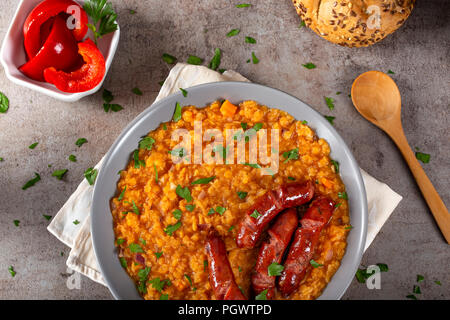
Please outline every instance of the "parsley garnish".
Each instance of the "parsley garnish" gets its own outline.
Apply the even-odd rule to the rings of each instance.
[[[88,168],[84,173],[84,175],[90,186],[94,184],[98,173],[97,169],[92,168]]]
[[[9,100],[6,96],[6,95],[1,92],[0,93],[0,113],[6,113],[9,108]]]
[[[256,43],[256,40],[254,38],[247,36],[245,38],[245,43],[254,44]]]
[[[421,291],[419,286],[415,285],[413,287],[413,293],[417,294],[421,294]]]
[[[412,295],[407,295],[406,298],[414,300],[417,300],[417,297],[416,296],[411,294]]]
[[[8,269],[8,270],[12,277],[15,277],[16,273],[13,266],[9,266]]]
[[[284,270],[284,266],[281,265],[275,262],[272,262],[268,267],[268,275],[271,276],[280,276],[282,271]]]
[[[251,7],[251,4],[243,3],[242,4],[238,4],[237,3],[236,8],[242,8]]]
[[[137,95],[140,96],[144,95],[143,94],[143,92],[137,87],[136,87],[132,89],[132,92]]]
[[[182,88],[179,88],[182,93],[184,97],[187,97],[188,93],[189,92]]]
[[[181,110],[182,110],[181,106],[177,101],[175,111],[173,116],[173,120],[174,122],[178,122],[181,118],[181,114],[182,114]]]
[[[77,225],[81,222],[80,221],[76,219],[76,220],[73,221],[74,226],[75,225]]]
[[[32,144],[27,148],[31,149],[35,149],[35,147],[40,143],[36,142]]]
[[[170,64],[174,64],[177,59],[177,58],[169,54],[165,53],[163,53],[162,58],[166,63]],[[163,81],[162,83],[164,83]]]
[[[177,209],[173,211],[172,215],[178,220],[180,220],[182,216],[182,211],[179,209]]]
[[[284,162],[285,163],[289,161],[290,160],[297,160],[299,157],[299,152],[298,148],[296,148],[291,150],[290,150],[283,153],[283,157],[286,159]]]
[[[188,203],[192,201],[192,197],[189,189],[187,188],[189,187],[182,188],[179,184],[176,188],[176,194],[187,201]]]
[[[110,91],[106,89],[104,89],[102,95],[102,97],[105,103],[111,103],[109,102],[113,101],[114,97],[111,91]]]
[[[177,224],[167,226],[164,230],[164,232],[170,236],[172,236],[173,233],[181,227],[181,222],[180,222],[176,223]]]
[[[293,181],[297,180],[293,177],[290,177],[289,175],[288,179],[292,181]]]
[[[226,209],[226,208],[219,206],[217,206],[215,210],[218,214],[219,212],[219,215],[223,215],[225,213]]]
[[[154,162],[153,164],[155,176],[155,182],[158,183],[158,178],[159,180],[157,168]]]
[[[329,109],[332,110],[334,109],[334,99],[329,97],[324,97],[326,103]]]
[[[221,50],[218,48],[216,48],[215,51],[215,53],[211,61],[210,60],[209,68],[213,70],[217,70],[220,65],[221,61]]]
[[[339,171],[339,162],[334,160],[331,160],[332,163],[335,169],[335,173],[337,173],[338,175]]]
[[[25,190],[32,186],[36,183],[41,180],[40,176],[39,174],[35,172],[35,177],[27,182],[25,184],[22,188],[22,190]]]
[[[422,162],[425,163],[429,163],[430,159],[430,154],[423,153],[418,151],[416,151],[415,154],[416,158]]]
[[[334,121],[335,117],[333,116],[324,116],[329,122],[329,123],[333,125],[334,123]]]
[[[117,104],[110,104],[104,103],[103,106],[105,112],[107,112],[111,110],[111,111],[116,112],[117,112],[123,109],[123,107],[121,105]]]
[[[139,149],[142,149],[151,150],[155,141],[152,137],[147,137],[149,136],[145,137],[139,142]]]
[[[206,260],[203,261],[204,268],[204,272],[205,272],[208,266],[208,261]]]
[[[145,268],[138,271],[139,282],[138,289],[141,293],[146,293],[147,289],[146,288],[147,279],[149,274],[151,270],[151,267],[145,267]]]
[[[191,278],[188,274],[184,274],[184,276],[188,281],[190,285],[191,287],[192,285],[192,279]]]
[[[126,241],[124,239],[120,238],[118,238],[116,242],[118,246],[119,245],[120,245],[124,243]]]
[[[250,167],[259,169],[262,167],[258,164],[255,164],[245,163],[242,165],[250,166]]]
[[[182,148],[176,149],[175,149],[168,151],[168,153],[178,157],[180,158],[184,156],[185,149],[181,147]]]
[[[201,65],[203,63],[203,59],[198,57],[194,55],[190,55],[187,60],[187,63],[193,65]]]
[[[251,215],[250,213],[250,216],[256,219],[257,219],[261,216],[263,216],[255,209]]]
[[[155,255],[158,260],[163,254],[162,250],[161,252],[154,252]]]
[[[122,266],[122,267],[126,269],[127,267],[127,261],[124,257],[120,257],[120,262]]]
[[[171,281],[169,280],[163,280],[161,281],[159,277],[153,279],[148,281],[150,283],[151,283],[153,288],[157,290],[160,294],[166,285],[169,286],[171,285]]]
[[[214,208],[212,208],[208,211],[208,215],[211,215],[215,213],[215,212]]]
[[[133,153],[134,164],[134,168],[140,169],[138,168],[142,167],[145,167],[145,161],[139,159],[139,149],[136,149]]]
[[[49,221],[52,217],[51,215],[43,215],[44,218]]]
[[[94,35],[94,40],[96,44],[98,39],[107,34],[115,31],[119,28],[116,22],[117,15],[114,11],[110,2],[106,3],[107,0],[88,0],[84,3],[83,7],[87,14],[92,18],[93,24],[88,24],[89,29],[91,29]],[[98,22],[100,22],[98,26]]]
[[[75,143],[78,147],[81,147],[83,144],[88,142],[87,139],[83,138],[79,138]]]
[[[255,296],[255,300],[267,300],[267,297],[268,289],[263,290],[262,292]]]
[[[195,208],[197,206],[193,205],[186,205],[186,210],[190,212],[192,212]]]
[[[215,179],[215,176],[210,176],[212,177],[205,178],[201,178],[191,183],[192,185],[201,184],[206,184],[210,182]]]
[[[322,267],[323,265],[324,264],[319,264],[319,263],[312,259],[311,258],[310,263],[314,268]]]
[[[303,19],[299,25],[299,28],[301,28],[306,26],[305,21],[304,23]]]
[[[228,37],[232,37],[238,35],[240,33],[240,29],[233,29],[229,32],[228,32],[226,36]]]
[[[236,227],[233,225],[229,227],[228,232],[230,232]],[[239,266],[239,268],[240,268],[240,267]]]
[[[389,69],[387,72],[387,74],[395,74],[395,72],[393,72],[393,71]]]
[[[167,294],[161,294],[159,301],[160,300],[169,300],[169,295]]]
[[[144,253],[144,251],[140,245],[135,243],[131,243],[129,246],[130,251],[133,253]]]
[[[316,67],[316,65],[310,62],[309,63],[303,64],[301,65],[307,69],[315,69]]]
[[[367,269],[358,269],[355,276],[356,276],[358,282],[361,283],[365,283],[366,281],[373,273],[369,273],[368,274]],[[380,268],[380,272],[386,272],[388,271],[388,267],[386,264],[380,263],[376,265]]]
[[[348,200],[348,196],[346,192],[338,192],[338,197],[342,199]]]
[[[68,169],[63,169],[61,170],[57,170],[53,171],[52,176],[56,177],[58,180],[62,180],[63,176],[67,173]]]
[[[442,285],[440,281],[436,280],[435,283],[436,284],[440,286]]]
[[[75,155],[71,154],[70,156],[69,154],[68,160],[72,162],[77,162],[77,159]]]
[[[256,56],[254,52],[252,52],[252,60],[253,64],[258,64],[259,62],[259,60]]]
[[[126,190],[126,185],[120,194],[118,198],[119,201],[122,201],[123,198]]]
[[[247,197],[248,193],[247,192],[239,191],[237,193],[238,197],[242,200]]]
[[[19,227],[20,221],[21,220],[14,220],[13,222],[16,227]]]

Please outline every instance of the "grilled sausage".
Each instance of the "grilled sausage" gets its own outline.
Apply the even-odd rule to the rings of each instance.
[[[252,276],[252,283],[253,291],[258,294],[267,289],[267,299],[272,299],[275,292],[275,276],[269,276],[268,271],[268,266],[274,262],[279,264],[295,230],[298,225],[298,219],[296,209],[290,208],[278,216],[273,226],[268,231],[271,239],[267,242],[263,243],[260,249],[255,268],[255,272]]]
[[[284,209],[304,204],[308,202],[312,199],[314,192],[314,186],[310,181],[303,183],[294,183],[281,186],[274,190],[269,191],[261,197],[257,199],[255,204],[249,209],[246,216],[240,223],[236,240],[237,246],[240,248],[253,248],[256,244],[261,234],[272,219]]]
[[[323,227],[327,224],[331,217],[335,208],[334,202],[327,198],[322,197],[315,199],[300,221],[301,226],[296,231],[287,257],[284,266],[278,285],[281,292],[284,296],[289,296],[298,286],[301,281],[304,277],[307,269],[313,256],[316,247]]]
[[[209,278],[210,284],[214,291],[214,294],[217,300],[247,300],[237,285],[235,281],[234,275],[228,260],[225,244],[218,234],[215,232],[210,232],[208,236],[205,248],[207,253],[209,266]]]

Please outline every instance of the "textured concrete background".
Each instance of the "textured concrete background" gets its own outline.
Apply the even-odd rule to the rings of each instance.
[[[431,161],[424,168],[446,204],[450,205],[449,85],[450,29],[449,22],[450,2],[441,0],[419,1],[411,16],[400,30],[373,47],[357,49],[344,48],[327,42],[306,28],[298,28],[300,22],[289,0],[246,1],[255,5],[249,9],[237,9],[233,5],[244,1],[214,0],[155,0],[149,1],[113,0],[122,30],[121,41],[105,85],[125,108],[116,114],[103,112],[101,92],[73,104],[61,102],[13,84],[0,71],[0,90],[10,98],[10,110],[0,116],[0,164],[0,299],[112,299],[107,288],[82,277],[80,290],[69,290],[65,284],[68,277],[65,262],[69,250],[46,231],[47,222],[42,214],[54,216],[82,179],[85,169],[96,164],[125,126],[138,114],[152,103],[169,68],[161,59],[162,53],[167,52],[185,61],[190,53],[209,60],[217,46],[223,50],[222,67],[236,70],[255,82],[281,89],[296,96],[324,114],[336,116],[335,126],[351,148],[360,166],[378,179],[387,183],[404,198],[364,256],[361,264],[387,263],[390,271],[382,274],[382,290],[370,290],[354,280],[343,299],[404,299],[412,290],[418,273],[426,276],[419,299],[450,298],[450,251],[439,231],[401,155],[387,136],[356,113],[348,96],[352,80],[362,72],[374,69],[385,71],[391,69],[402,94],[404,128],[411,146],[431,154]],[[4,37],[18,2],[14,0],[2,0],[0,6],[0,40]],[[32,177],[35,170],[41,174],[42,180],[29,190],[21,191],[22,185]],[[70,169],[62,182],[51,176],[53,169]],[[334,111],[328,111],[323,96],[333,97],[336,101]],[[233,28],[241,28],[241,35],[229,39],[224,35]],[[253,50],[261,62],[256,65],[246,63]],[[73,142],[81,136],[90,141],[79,149]],[[257,38],[257,45],[244,44],[245,35]],[[311,61],[319,67],[308,71],[300,65]],[[145,93],[141,98],[130,92],[136,85]],[[13,279],[6,269],[13,265],[17,274]],[[75,154],[79,162],[73,163],[66,160],[70,154]],[[27,148],[34,142],[40,142],[34,151]],[[19,228],[13,225],[15,219],[21,221]],[[434,280],[441,280],[442,286],[435,285]],[[130,14],[129,9],[137,10],[135,15]]]

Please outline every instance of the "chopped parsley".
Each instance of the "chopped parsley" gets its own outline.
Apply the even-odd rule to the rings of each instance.
[[[211,215],[215,213],[215,212],[214,208],[212,208],[208,211],[208,215]]]
[[[302,28],[306,26],[305,22],[302,20],[299,25],[299,28]]]
[[[375,273],[369,273],[368,274],[367,269],[358,269],[355,276],[356,276],[358,282],[361,283],[365,283],[368,278],[374,274]],[[377,265],[379,268],[381,273],[382,272],[386,272],[389,270],[387,265],[382,263],[378,263]]]
[[[122,267],[126,269],[127,267],[127,261],[124,257],[120,257],[120,262],[122,266]]]
[[[188,274],[184,274],[184,276],[188,281],[190,285],[191,287],[193,283],[192,284],[192,279],[191,278]]]
[[[13,222],[16,227],[19,227],[20,221],[21,220],[14,220]]]
[[[212,177],[205,178],[201,178],[192,182],[191,184],[193,185],[200,184],[206,184],[210,182],[215,179],[215,176],[210,176]]]
[[[299,157],[299,149],[297,148],[290,150],[283,153],[283,156],[286,160],[283,162],[286,163],[290,160],[297,160]]]
[[[215,51],[215,53],[211,61],[210,60],[209,68],[213,70],[217,70],[220,65],[221,61],[221,50],[218,48],[216,48]]]
[[[142,167],[145,167],[145,161],[139,159],[139,149],[136,149],[133,153],[134,164],[134,168],[140,169],[138,168]]]
[[[34,186],[37,182],[41,180],[40,176],[39,174],[35,172],[35,177],[27,182],[26,182],[22,188],[22,190],[25,190],[29,188],[30,187]]]
[[[157,184],[159,179],[158,174],[157,168],[154,162],[153,164],[155,176],[155,181]]]
[[[16,273],[13,266],[9,266],[8,269],[8,270],[12,277],[15,277]]]
[[[72,162],[77,162],[77,159],[75,155],[71,154],[70,156],[69,154],[68,160]]]
[[[349,230],[353,228],[353,227],[354,226],[350,225],[344,228],[345,230]]]
[[[139,282],[138,289],[141,293],[146,293],[146,285],[149,273],[151,272],[151,267],[145,267],[145,268],[138,271]]]
[[[119,237],[116,241],[117,245],[120,245],[124,243],[126,241],[124,239],[120,238]]]
[[[204,272],[206,272],[206,270],[208,267],[208,261],[206,260],[203,261],[204,268]]]
[[[226,36],[228,37],[232,37],[238,35],[240,33],[240,29],[232,29],[232,30],[228,32]]]
[[[261,128],[262,130],[263,124],[261,123],[256,123],[253,127],[253,128],[255,131],[259,131]]]
[[[161,252],[154,252],[155,255],[158,260],[163,254],[162,250]]]
[[[348,196],[346,192],[338,192],[338,197],[342,199],[348,200]]]
[[[258,164],[253,164],[247,163],[243,163],[243,165],[249,166],[253,168],[259,169],[262,167]]]
[[[169,54],[165,53],[163,53],[162,58],[166,63],[170,64],[174,64],[176,62],[177,58]]]
[[[175,113],[174,111],[173,120],[174,122],[178,122],[181,119],[182,111],[181,105],[177,102],[176,101]]]
[[[106,89],[104,89],[102,95],[102,97],[105,103],[111,103],[109,102],[113,101],[114,97],[111,91],[110,91]]]
[[[203,59],[200,58],[194,55],[190,55],[187,60],[187,63],[193,65],[201,65],[203,63]]]
[[[218,214],[219,212],[219,215],[223,215],[226,211],[226,208],[219,206],[217,206],[215,210]]]
[[[307,69],[315,69],[316,67],[316,65],[310,62],[309,63],[303,64],[301,65]]]
[[[1,92],[0,93],[0,113],[6,113],[9,108],[9,100],[6,96],[6,95]]]
[[[190,212],[192,212],[195,208],[197,206],[193,205],[186,205],[186,210]]]
[[[164,230],[164,232],[170,236],[172,236],[173,233],[181,227],[181,222],[180,222],[176,223],[177,224],[167,226]]]
[[[160,300],[169,300],[169,295],[167,294],[161,294],[159,301]]]
[[[250,213],[250,216],[256,219],[257,219],[261,216],[263,216],[255,209],[251,215]]]
[[[417,297],[416,296],[411,294],[412,295],[407,295],[406,298],[414,300],[417,300]]]
[[[140,212],[137,206],[134,201],[133,199],[131,203],[127,201],[123,202],[126,203],[131,204],[132,206],[132,210],[133,210],[132,212],[136,214],[136,215],[140,215]],[[130,212],[130,211],[126,211],[129,212]]]
[[[393,72],[393,71],[389,69],[387,72],[387,74],[395,74],[395,72]]]
[[[254,64],[258,64],[259,62],[259,60],[256,56],[254,52],[252,52],[252,63]]]
[[[94,41],[97,45],[97,40],[101,38],[105,35],[115,31],[119,28],[116,22],[117,15],[114,11],[110,2],[106,2],[106,0],[88,0],[84,3],[83,7],[86,12],[92,20],[92,24],[86,24],[93,33],[94,37]]]
[[[142,149],[151,150],[155,141],[152,137],[146,136],[148,137],[144,137],[139,143],[139,149]]]
[[[177,209],[173,211],[172,214],[177,220],[180,220],[182,216],[182,211],[179,209]]]
[[[326,103],[329,109],[332,110],[334,109],[334,99],[329,97],[324,97]]]
[[[35,149],[35,147],[40,143],[36,142],[32,144],[27,148],[31,149]]]
[[[280,276],[282,271],[284,270],[284,266],[281,265],[275,262],[272,262],[268,267],[268,275],[271,276]]]
[[[179,88],[182,93],[184,97],[187,97],[188,93],[189,92],[182,88]]]
[[[98,173],[97,169],[92,168],[88,168],[84,173],[84,175],[90,186],[94,184]]]
[[[104,103],[103,106],[105,112],[109,112],[110,110],[114,112],[117,112],[123,109],[123,107],[119,104],[110,104]]]
[[[119,201],[122,201],[123,198],[126,190],[126,185],[120,194],[118,198]]]
[[[440,286],[442,285],[440,281],[436,280],[435,282],[434,280],[435,284],[436,284]]]
[[[184,156],[185,149],[181,147],[182,148],[170,150],[168,153],[170,154],[178,157],[181,158]]]
[[[335,117],[333,116],[324,116],[329,122],[329,123],[333,125],[334,123],[334,121]]]
[[[263,290],[262,292],[255,296],[255,300],[267,300],[267,297],[268,289]]]
[[[237,3],[236,8],[242,8],[251,7],[252,5],[247,3],[241,3],[243,4],[238,4]]]
[[[176,194],[187,201],[188,203],[192,201],[192,197],[189,189],[187,188],[189,187],[182,188],[179,184],[176,188]]]
[[[242,200],[246,198],[248,194],[247,192],[242,191],[238,191],[237,193],[238,197]]]
[[[421,294],[421,291],[419,286],[415,285],[413,287],[413,293],[416,294]]]
[[[240,124],[243,130],[246,130],[248,126],[248,124],[243,122]]]
[[[319,264],[319,263],[312,259],[311,258],[310,263],[314,268],[322,267],[323,265],[324,264]]]
[[[56,177],[58,180],[62,180],[63,176],[68,172],[68,169],[60,169],[62,170],[57,170],[53,171],[52,176]]]
[[[143,94],[143,92],[137,87],[136,87],[132,89],[132,92],[137,95],[140,96],[144,95]]]
[[[288,179],[289,180],[293,181],[297,180],[293,177],[289,177],[291,176],[287,177]]]
[[[335,173],[337,173],[338,175],[339,171],[339,162],[334,160],[331,160],[332,163],[335,169]]]
[[[230,232],[236,227],[234,225],[230,226],[230,228],[228,230],[228,232]],[[240,267],[239,266],[239,268],[240,268]]]
[[[245,39],[245,43],[254,44],[256,44],[256,39],[252,38],[253,37],[246,36]]]
[[[169,286],[171,285],[171,281],[169,280],[163,280],[161,281],[159,277],[153,279],[148,281],[148,282],[153,285],[151,286],[159,292],[161,293],[162,291],[166,285]]]
[[[130,251],[133,253],[144,253],[144,251],[140,245],[136,243],[131,243],[129,246]]]
[[[73,224],[76,225],[80,224],[80,221],[76,219],[76,220],[73,221]]]
[[[43,215],[44,218],[49,221],[52,217],[51,215]]]
[[[83,144],[88,142],[86,138],[80,138],[74,143],[79,147],[81,147]]]
[[[416,151],[415,154],[416,158],[422,162],[425,163],[429,163],[430,159],[430,154],[423,153],[418,151]]]

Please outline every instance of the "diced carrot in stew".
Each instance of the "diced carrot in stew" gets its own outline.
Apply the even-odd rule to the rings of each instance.
[[[223,116],[228,117],[232,117],[236,112],[238,107],[227,100],[225,100],[222,104],[220,110]]]
[[[324,186],[329,189],[331,189],[333,187],[333,183],[329,180],[325,178],[322,178],[321,181]]]

